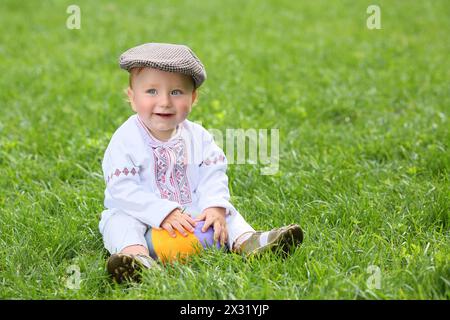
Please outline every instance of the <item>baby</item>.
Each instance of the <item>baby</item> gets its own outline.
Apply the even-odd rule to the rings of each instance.
[[[111,254],[106,267],[115,281],[138,280],[140,270],[148,268],[159,268],[158,260],[167,261],[155,245],[170,247],[176,251],[180,246],[189,247],[195,234],[199,240],[203,233],[211,237],[210,241],[231,251],[247,256],[257,255],[268,250],[286,253],[303,241],[303,233],[299,225],[291,225],[264,232],[253,229],[231,203],[226,172],[227,160],[223,152],[216,144],[211,134],[200,125],[187,120],[197,96],[197,90],[206,79],[206,73],[203,65],[191,49],[183,45],[155,43],[147,43],[128,50],[120,56],[120,67],[128,71],[130,75],[129,86],[127,92],[130,104],[135,114],[129,117],[114,133],[104,155],[102,165],[106,186],[104,203],[106,208],[102,213],[99,227],[106,248]],[[178,253],[187,253],[180,249]]]

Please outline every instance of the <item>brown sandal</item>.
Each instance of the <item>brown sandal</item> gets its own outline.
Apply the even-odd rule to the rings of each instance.
[[[119,253],[110,256],[107,263],[107,268],[108,272],[118,284],[124,281],[133,281],[138,282],[141,278],[141,271],[145,269],[149,269],[158,266],[155,260],[147,256],[143,255],[134,255]]]

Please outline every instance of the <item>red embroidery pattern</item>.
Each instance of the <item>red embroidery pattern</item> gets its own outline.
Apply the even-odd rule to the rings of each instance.
[[[221,163],[225,162],[225,156],[221,154],[217,157],[212,158],[208,158],[205,160],[201,162],[199,166],[202,166],[204,164],[207,166],[214,164]]]
[[[172,146],[162,145],[156,146],[151,140],[151,134],[145,124],[136,116],[136,122],[141,131],[146,142],[149,147],[153,152],[154,160],[155,164],[154,169],[156,184],[160,192],[161,198],[168,199],[175,201],[181,204],[192,203],[191,192],[186,172],[187,170],[187,160],[185,141],[182,139],[177,140]]]
[[[185,162],[186,157],[184,140],[180,140],[171,148],[162,146],[152,147],[154,151],[156,183],[160,192],[162,198],[177,202],[181,204],[191,203],[192,201],[190,188],[186,173],[187,166]]]
[[[132,169],[130,170],[126,167],[125,166],[123,170],[117,169],[109,175],[106,182],[109,183],[114,177],[118,177],[122,174],[125,174],[123,175],[128,176],[128,174],[135,175],[139,173],[139,168],[137,167],[132,167]]]

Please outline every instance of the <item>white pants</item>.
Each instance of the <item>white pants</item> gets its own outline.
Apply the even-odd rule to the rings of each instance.
[[[145,224],[133,217],[121,211],[117,210],[113,211],[105,210],[102,214],[102,218],[99,224],[100,233],[102,234],[105,248],[112,254],[122,251],[126,247],[132,245],[141,245],[148,248],[144,235],[149,227],[149,226]],[[255,231],[238,212],[234,215],[228,215],[226,219],[228,234],[228,239],[227,246],[231,249],[234,242],[239,236],[246,232],[253,232]]]

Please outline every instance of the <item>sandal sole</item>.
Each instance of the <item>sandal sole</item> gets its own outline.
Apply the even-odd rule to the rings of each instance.
[[[137,262],[131,257],[126,255],[117,254],[113,254],[108,261],[107,269],[117,283],[121,283],[129,280],[138,281],[140,278],[139,272],[141,268]]]

